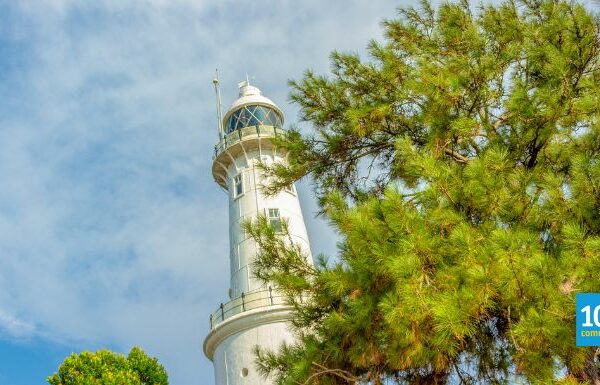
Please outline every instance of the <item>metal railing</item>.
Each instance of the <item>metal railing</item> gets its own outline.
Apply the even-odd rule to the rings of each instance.
[[[281,127],[271,126],[258,125],[256,126],[251,126],[245,127],[241,129],[236,130],[231,133],[226,135],[214,148],[214,157],[216,157],[222,152],[230,146],[236,143],[242,141],[246,137],[252,136],[265,137],[272,136],[276,136],[284,131]]]
[[[285,305],[285,300],[284,296],[276,292],[270,287],[268,289],[243,293],[238,297],[226,303],[221,303],[218,309],[209,316],[210,330],[214,329],[219,324],[231,317],[242,312],[275,305]]]

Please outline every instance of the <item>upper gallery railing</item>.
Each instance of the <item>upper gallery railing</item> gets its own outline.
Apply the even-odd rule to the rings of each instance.
[[[270,137],[278,135],[284,131],[282,128],[274,126],[256,125],[258,126],[251,126],[245,127],[241,129],[236,130],[225,136],[215,147],[214,152],[214,157],[216,157],[227,148],[232,145],[243,140],[245,138],[251,136],[259,136],[257,137],[266,136],[264,137],[271,136]]]

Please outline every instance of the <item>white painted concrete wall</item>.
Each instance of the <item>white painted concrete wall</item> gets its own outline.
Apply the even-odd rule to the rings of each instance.
[[[257,150],[235,160],[236,164],[229,165],[229,217],[231,284],[231,298],[237,298],[244,292],[265,289],[264,285],[252,276],[251,265],[255,259],[257,252],[255,242],[246,235],[242,228],[242,222],[247,219],[253,219],[260,215],[267,215],[269,208],[279,209],[282,220],[287,220],[290,233],[294,242],[301,245],[310,259],[310,248],[307,233],[295,187],[293,193],[284,190],[275,196],[267,197],[261,192],[261,186],[265,183],[260,171],[256,165],[260,160],[274,162],[281,162],[285,160],[280,155],[271,150],[263,150],[260,155]],[[234,177],[239,173],[243,175],[244,192],[240,197],[235,196]]]
[[[292,342],[293,337],[289,330],[288,325],[284,322],[277,322],[275,323],[270,323],[243,330],[227,338],[219,344],[215,351],[213,359],[215,372],[215,384],[220,385],[259,385],[270,384],[257,371],[255,367],[255,356],[253,352],[253,347],[257,345],[272,350],[277,350],[283,341]]]

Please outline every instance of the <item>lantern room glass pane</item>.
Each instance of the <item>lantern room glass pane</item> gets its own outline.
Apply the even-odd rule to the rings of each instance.
[[[273,109],[265,106],[255,105],[248,105],[250,106],[245,106],[235,111],[226,122],[225,129],[228,134],[234,131],[250,126],[266,125],[269,126],[281,127],[282,125],[281,118],[277,112]]]
[[[261,106],[256,106],[253,112],[254,117],[259,121],[264,122],[265,122],[265,118],[269,112],[270,111],[266,108]]]

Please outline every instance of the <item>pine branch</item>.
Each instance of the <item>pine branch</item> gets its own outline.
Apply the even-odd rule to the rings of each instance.
[[[446,147],[445,146],[444,151],[446,154],[451,156],[460,163],[464,163],[465,164],[469,162],[469,159],[458,153]]]
[[[312,365],[320,369],[307,378],[308,379],[301,384],[304,385],[309,385],[312,379],[322,376],[333,375],[342,379],[351,384],[360,384],[360,379],[349,372],[341,369],[329,369],[326,367],[313,361]]]

